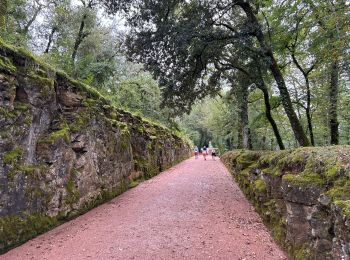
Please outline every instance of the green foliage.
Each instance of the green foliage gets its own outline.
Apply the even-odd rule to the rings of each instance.
[[[204,145],[208,146],[210,140],[213,146],[219,149],[221,154],[228,150],[233,148],[234,143],[236,139],[235,133],[237,116],[235,113],[236,109],[234,105],[224,98],[216,97],[215,99],[207,98],[193,106],[192,112],[188,115],[184,115],[178,120],[181,130],[187,134],[190,137],[194,144],[200,147]]]
[[[207,144],[209,140],[222,151],[239,147],[241,134],[239,113],[241,102],[238,97],[242,89],[249,87],[249,120],[248,124],[254,149],[274,150],[278,147],[265,113],[264,101],[259,86],[264,82],[269,90],[272,113],[286,147],[293,148],[297,146],[288,118],[282,107],[283,95],[277,95],[272,76],[268,73],[269,65],[257,43],[256,33],[239,6],[247,1],[239,1],[227,10],[208,1],[156,1],[151,5],[137,1],[102,1],[110,13],[120,9],[128,14],[126,21],[132,24],[125,43],[123,29],[107,18],[97,1],[91,1],[91,5],[65,1],[53,1],[13,0],[2,6],[5,13],[6,29],[0,31],[1,40],[20,47],[17,51],[30,57],[26,49],[32,50],[44,61],[91,86],[109,98],[113,104],[137,114],[160,122],[173,129],[183,128],[196,144]],[[349,18],[349,6],[343,2],[307,1],[263,1],[258,3],[253,1],[251,5],[260,24],[265,41],[271,46],[292,98],[294,108],[305,130],[308,128],[305,107],[307,96],[304,76],[291,60],[292,53],[304,69],[316,64],[309,75],[311,111],[314,135],[316,145],[328,145],[330,133],[328,118],[330,105],[328,101],[330,64],[337,58],[343,65],[340,71],[338,113],[340,144],[350,144],[350,130],[349,109],[344,109],[349,102],[349,89],[345,82],[349,51]],[[18,73],[13,62],[0,54],[0,70],[7,74]],[[39,84],[53,86],[51,78],[36,72],[31,79]],[[194,104],[193,113],[180,118],[178,111],[189,111]],[[203,104],[196,104],[195,100],[207,97],[216,97],[206,99]],[[79,44],[74,62],[72,56],[77,41]],[[216,24],[212,22],[215,16],[224,12]],[[134,61],[143,62],[146,66],[129,62],[125,56]],[[50,89],[43,88],[43,96],[50,94]],[[83,21],[84,27],[79,41],[79,32]],[[218,93],[231,98],[216,98]],[[26,66],[31,64],[27,58]],[[158,28],[154,33],[151,28]]]

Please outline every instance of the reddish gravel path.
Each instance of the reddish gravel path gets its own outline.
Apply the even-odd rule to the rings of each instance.
[[[260,219],[232,179],[228,172],[220,161],[206,160],[196,160],[192,158],[182,163],[126,192],[117,198],[89,212],[82,216],[30,241],[0,257],[0,259],[35,259],[61,260],[70,259],[74,260],[85,259],[217,259],[287,259],[283,252],[274,243]]]

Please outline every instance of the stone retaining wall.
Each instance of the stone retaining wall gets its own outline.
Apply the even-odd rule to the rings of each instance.
[[[136,179],[149,178],[190,156],[190,147],[187,143],[167,129],[114,107],[97,92],[89,87],[73,80],[63,73],[59,72],[40,62],[24,51],[0,43],[0,252],[5,250],[51,228],[61,222],[79,214],[119,194],[135,183]]]
[[[350,146],[335,146],[319,148],[302,148],[289,151],[271,152],[233,151],[225,154],[221,159],[231,172],[244,193],[251,201],[264,220],[276,239],[290,255],[292,259],[350,259]]]

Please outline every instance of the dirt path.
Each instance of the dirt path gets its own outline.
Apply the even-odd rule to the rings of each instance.
[[[221,162],[209,160],[196,160],[192,159],[185,161],[152,179],[143,183],[109,202],[93,210],[82,216],[32,240],[0,257],[0,259],[38,259],[61,260],[70,259],[74,260],[83,259],[211,259],[287,259],[272,240],[266,229],[252,207],[247,201]]]

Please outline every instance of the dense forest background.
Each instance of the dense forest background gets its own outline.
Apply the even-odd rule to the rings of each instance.
[[[163,124],[175,130],[184,132],[197,146],[208,145],[209,140],[222,151],[238,148],[275,150],[313,145],[350,144],[350,2],[346,0],[299,1],[295,0],[251,1],[167,0],[163,1],[151,0],[142,1],[134,0],[121,1],[115,0],[98,1],[93,0],[1,0],[0,11],[0,36],[2,41],[33,52],[39,58],[79,80],[94,87],[113,102],[117,106]]]

